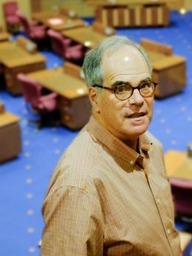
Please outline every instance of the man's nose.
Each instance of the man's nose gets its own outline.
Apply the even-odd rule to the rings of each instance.
[[[129,99],[129,103],[132,104],[142,104],[144,100],[143,96],[141,95],[138,89],[135,89],[134,88],[133,93]]]

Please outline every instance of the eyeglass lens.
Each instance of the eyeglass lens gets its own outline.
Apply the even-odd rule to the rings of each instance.
[[[137,87],[132,87],[131,85],[127,84],[121,85],[116,87],[114,91],[115,94],[118,99],[122,100],[130,98],[133,93],[134,90],[137,89],[139,90],[140,94],[144,97],[148,97],[152,95],[155,89],[155,85],[154,82],[150,81],[144,81]]]

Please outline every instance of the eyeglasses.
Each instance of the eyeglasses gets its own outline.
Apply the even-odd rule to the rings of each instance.
[[[128,83],[125,82],[119,85],[117,85],[111,88],[100,85],[93,85],[93,87],[103,88],[104,89],[112,91],[115,95],[117,99],[122,100],[122,101],[128,99],[132,96],[135,89],[138,89],[141,96],[146,98],[152,96],[154,93],[157,83],[149,79],[142,81],[137,87],[133,87]]]

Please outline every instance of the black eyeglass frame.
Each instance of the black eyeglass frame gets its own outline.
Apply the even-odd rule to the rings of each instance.
[[[96,84],[91,87],[96,87],[108,90],[113,92],[118,100],[123,100],[121,101],[129,99],[133,94],[135,89],[139,89],[138,90],[141,96],[145,98],[150,97],[154,94],[156,87],[159,84],[155,82],[150,79],[148,79],[143,81],[136,87],[132,87],[130,84],[126,83],[118,85],[114,85],[116,86],[109,88],[111,87],[101,86],[103,85],[98,85]],[[124,99],[118,98],[117,94],[116,96],[116,91],[117,89],[123,87],[125,87],[128,86],[132,89],[132,91],[129,97]],[[143,83],[146,83],[144,82],[149,82],[153,84],[154,87],[152,93],[150,95],[146,96],[141,94],[140,89]]]

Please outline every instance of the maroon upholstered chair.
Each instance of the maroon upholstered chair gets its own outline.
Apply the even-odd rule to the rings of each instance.
[[[57,54],[62,57],[65,57],[65,52],[67,47],[70,46],[70,45],[72,41],[70,39],[63,37],[61,33],[58,32],[51,29],[50,28],[47,32],[47,34],[50,39],[51,47],[53,51]]]
[[[45,124],[55,124],[55,120],[57,125],[58,124],[59,114],[58,116],[57,103],[57,94],[54,92],[46,91],[45,95],[44,93],[43,95],[43,89],[41,85],[39,83],[23,74],[24,73],[20,73],[16,76],[19,81],[21,85],[23,96],[25,100],[27,108],[28,109],[33,112],[38,113],[41,118],[40,122],[37,123],[39,127]]]
[[[83,61],[85,52],[84,47],[82,44],[74,44],[71,39],[66,38],[59,32],[49,29],[47,32],[48,37],[50,38],[52,50],[57,54],[67,60],[72,62],[76,64],[80,64],[81,65]]]
[[[18,5],[16,1],[7,1],[2,4],[2,7],[4,15],[6,25],[9,32],[16,32],[19,28],[21,24],[20,20],[16,13],[17,13],[18,9]]]
[[[180,217],[191,218],[192,220],[192,180],[184,180],[177,178],[170,178],[170,181],[173,198],[175,209],[175,210],[176,217]]]
[[[17,15],[21,23],[25,33],[30,39],[37,42],[37,41],[45,39],[47,35],[46,32],[47,27],[43,25],[38,25],[37,22],[33,21],[34,20],[29,20],[25,15],[19,12],[17,12]]]

